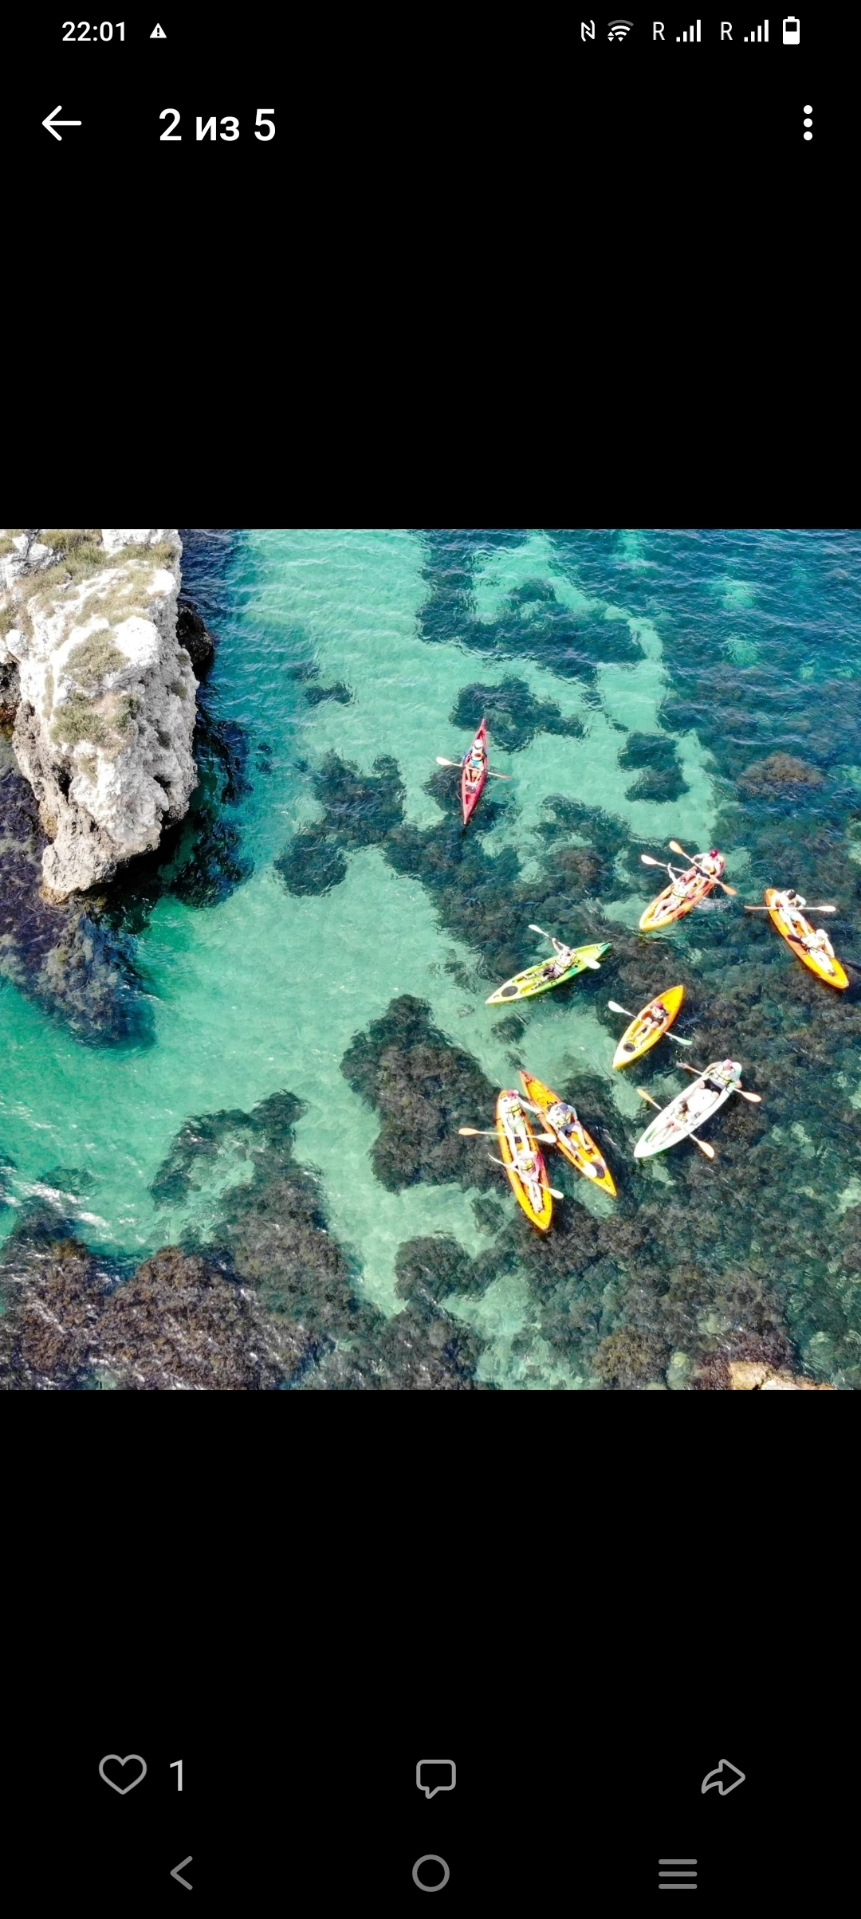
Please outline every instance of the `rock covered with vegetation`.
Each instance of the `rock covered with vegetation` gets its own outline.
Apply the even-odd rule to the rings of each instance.
[[[48,840],[42,862],[43,886],[59,899],[110,879],[119,863],[157,846],[164,823],[183,818],[197,778],[192,749],[197,684],[189,655],[176,634],[181,545],[176,529],[0,529],[0,675],[0,697],[7,711],[16,706],[14,744],[19,766],[34,790]]]

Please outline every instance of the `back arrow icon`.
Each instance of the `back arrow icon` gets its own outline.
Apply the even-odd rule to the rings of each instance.
[[[178,1866],[171,1870],[170,1876],[174,1877],[185,1889],[193,1889],[188,1881],[181,1877],[182,1868],[186,1866],[192,1862],[192,1856],[190,1855],[179,1863]]]
[[[57,121],[56,117],[63,109],[58,105],[41,123],[58,141],[62,141],[62,135],[56,129],[60,126],[79,126],[83,123],[78,120]]]
[[[725,1796],[745,1780],[746,1775],[728,1761],[721,1759],[718,1766],[703,1779],[700,1792],[704,1793],[712,1787],[717,1786],[720,1796]]]

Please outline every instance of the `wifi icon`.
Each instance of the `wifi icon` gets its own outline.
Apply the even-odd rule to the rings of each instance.
[[[622,40],[632,28],[633,24],[631,21],[620,20],[609,23],[608,39],[612,41],[613,39]]]

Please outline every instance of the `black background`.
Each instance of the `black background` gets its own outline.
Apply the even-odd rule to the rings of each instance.
[[[781,15],[772,17],[769,46],[744,46],[740,35],[754,22],[728,8],[702,15],[704,42],[691,47],[674,44],[689,15],[667,16],[665,44],[651,40],[653,16],[631,12],[635,27],[622,44],[608,42],[606,17],[597,21],[595,42],[581,40],[579,17],[520,16],[506,27],[493,18],[460,19],[454,35],[444,16],[415,13],[388,24],[375,15],[302,16],[251,6],[225,13],[163,6],[126,9],[126,42],[62,42],[63,10],[13,16],[4,27],[5,49],[17,83],[6,104],[6,127],[18,152],[36,163],[52,181],[77,177],[106,162],[168,182],[178,177],[252,179],[265,190],[277,183],[315,190],[327,170],[360,169],[375,156],[392,169],[408,161],[437,180],[460,154],[469,153],[498,180],[513,153],[527,171],[547,156],[597,162],[636,195],[643,162],[664,160],[739,177],[751,166],[790,168],[796,192],[810,178],[836,172],[850,157],[851,121],[842,104],[842,81],[851,71],[858,36],[854,19],[835,26],[821,10],[803,12],[800,47],[781,45]],[[194,122],[232,114],[241,122],[238,141],[196,141]],[[55,141],[41,123],[56,104],[83,124]],[[256,109],[274,107],[277,132],[270,142],[253,138]],[[179,109],[181,142],[163,142],[162,110]],[[802,107],[814,106],[814,139],[803,142]],[[733,18],[733,43],[719,43],[719,18]],[[580,195],[601,184],[581,176],[570,182]],[[167,38],[150,40],[157,10]],[[558,190],[555,159],[546,184]]]
[[[667,1675],[663,1713],[639,1698],[633,1670],[628,1701],[584,1697],[584,1674],[572,1672],[553,1705],[515,1706],[501,1718],[450,1702],[394,1715],[350,1684],[314,1686],[299,1700],[273,1692],[265,1707],[166,1712],[157,1723],[124,1704],[83,1707],[81,1728],[54,1733],[49,1766],[35,1726],[17,1748],[33,1772],[15,1771],[7,1828],[9,1910],[53,1910],[70,1903],[95,1913],[227,1912],[344,1912],[360,1905],[379,1913],[421,1913],[432,1896],[441,1915],[507,1911],[642,1912],[680,1896],[712,1911],[842,1910],[854,1882],[839,1751],[798,1716],[763,1700],[752,1712],[740,1675],[717,1712]],[[140,1754],[147,1760],[147,1778],[122,1798],[100,1780],[98,1762],[107,1752]],[[424,1758],[451,1758],[457,1767],[456,1788],[427,1800],[415,1785],[416,1762]],[[658,1860],[665,1857],[697,1859],[697,1894],[659,1894]],[[446,1859],[449,1885],[431,1896],[413,1886],[412,1867],[427,1852]],[[747,1775],[731,1794],[701,1793],[701,1781],[723,1757]],[[8,1841],[37,1816],[45,1841],[23,1848]],[[189,1854],[190,1895],[170,1874]],[[171,1761],[185,1763],[181,1796]]]

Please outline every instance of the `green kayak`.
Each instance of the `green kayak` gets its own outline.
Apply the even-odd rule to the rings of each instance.
[[[563,983],[587,968],[595,968],[610,946],[605,943],[586,945],[575,949],[565,948],[552,960],[536,964],[515,976],[494,992],[485,1002],[489,1005],[512,1002],[537,995]]]

